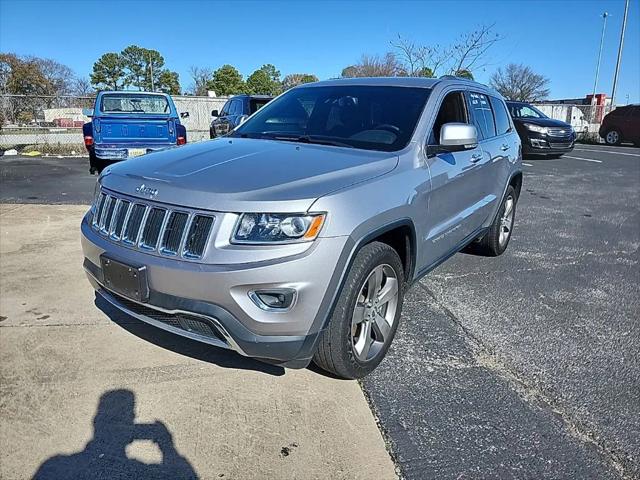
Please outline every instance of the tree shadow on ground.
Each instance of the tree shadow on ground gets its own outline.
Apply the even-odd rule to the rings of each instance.
[[[119,310],[96,293],[95,305],[115,323],[127,331],[144,340],[166,349],[185,356],[206,362],[212,363],[224,368],[252,370],[276,376],[282,376],[285,372],[283,367],[269,364],[243,356],[235,352],[186,338],[145,323]]]
[[[93,421],[94,435],[83,451],[69,455],[57,455],[50,458],[41,465],[34,476],[34,480],[81,479],[91,480],[107,478],[111,480],[128,479],[142,480],[147,479],[198,479],[198,476],[189,462],[177,452],[170,430],[160,421],[148,424],[135,423],[135,395],[131,390],[125,389],[106,391],[100,398],[96,414]],[[126,447],[133,442],[141,440],[154,442],[162,454],[162,462],[148,464],[126,456]]]

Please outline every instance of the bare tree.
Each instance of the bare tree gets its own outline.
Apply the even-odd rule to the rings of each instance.
[[[393,52],[387,52],[384,56],[374,55],[363,55],[359,63],[355,65],[343,69],[342,73],[342,77],[383,77],[406,76],[407,72],[401,62],[399,62],[396,56]]]
[[[73,95],[81,96],[81,97],[94,95],[95,91],[93,88],[89,79],[84,77],[80,77],[75,79],[73,83],[72,92]]]
[[[434,77],[444,73],[473,79],[473,71],[487,66],[487,53],[495,43],[502,39],[500,35],[494,32],[494,24],[481,26],[470,32],[461,35],[456,42],[447,46],[437,45],[421,45],[400,35],[390,43],[394,50],[382,56],[376,55],[364,55],[359,63],[345,68],[342,73],[342,77],[383,76],[413,76]]]
[[[212,69],[204,67],[191,66],[189,70],[190,75],[192,80],[191,90],[194,95],[201,96],[206,96],[208,88],[207,87],[207,83],[213,79],[213,73]]]
[[[390,42],[392,46],[397,52],[396,57],[403,65],[408,76],[420,76],[431,77],[436,76],[438,71],[449,57],[450,51],[450,47],[441,47],[440,45],[430,46],[419,45],[410,40],[398,35],[398,40]]]
[[[503,38],[493,31],[495,24],[490,25],[482,25],[473,31],[462,35],[458,41],[451,50],[453,62],[449,73],[455,74],[457,72],[465,71],[472,72],[487,65],[486,60],[486,55],[489,49],[497,42]]]
[[[50,59],[34,57],[28,57],[28,61],[34,62],[38,67],[40,71],[51,87],[48,93],[55,96],[71,94],[76,78],[71,68],[54,60]]]
[[[490,85],[508,100],[530,102],[543,100],[547,98],[550,92],[548,88],[549,79],[540,74],[536,74],[531,68],[522,64],[515,64],[511,63],[505,67],[505,69],[500,68],[491,76]]]

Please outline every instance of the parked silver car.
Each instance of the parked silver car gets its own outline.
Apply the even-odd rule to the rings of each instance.
[[[320,367],[347,379],[361,377],[372,371],[383,358],[397,330],[405,289],[466,245],[482,255],[501,255],[509,243],[522,182],[520,141],[501,96],[478,83],[449,77],[441,79],[391,78],[332,80],[297,87],[276,98],[226,137],[151,154],[107,168],[99,178],[95,201],[81,224],[85,271],[98,293],[121,310],[141,320],[174,333],[288,367],[306,367],[312,359]]]

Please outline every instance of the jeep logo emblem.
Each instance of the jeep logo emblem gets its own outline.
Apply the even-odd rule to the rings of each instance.
[[[151,198],[155,197],[158,193],[158,190],[154,188],[148,187],[143,183],[143,184],[136,188],[135,191],[137,193],[148,196]]]

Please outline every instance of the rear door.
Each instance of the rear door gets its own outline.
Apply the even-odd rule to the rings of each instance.
[[[628,106],[630,107],[625,107],[626,111],[623,117],[620,119],[623,141],[630,141],[636,143],[640,140],[640,106]]]
[[[472,121],[478,131],[479,145],[482,151],[482,159],[476,163],[477,169],[475,177],[476,184],[474,190],[476,196],[475,200],[478,210],[478,214],[476,220],[478,228],[484,224],[492,214],[502,196],[502,188],[506,183],[505,175],[509,173],[509,155],[515,154],[513,142],[510,136],[511,122],[504,115],[508,116],[507,112],[497,111],[500,116],[500,125],[501,129],[499,134],[492,104],[489,95],[471,90],[466,93]],[[502,106],[498,103],[496,107]]]

